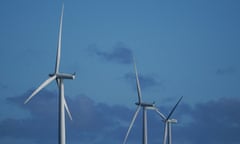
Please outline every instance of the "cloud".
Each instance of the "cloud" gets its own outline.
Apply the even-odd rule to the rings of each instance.
[[[71,121],[66,117],[67,134],[67,138],[70,143],[78,143],[80,142],[88,144],[97,143],[103,143],[108,136],[110,141],[118,137],[119,142],[123,136],[117,131],[123,131],[121,125],[121,121],[127,121],[125,116],[129,114],[130,109],[120,106],[111,106],[101,103],[96,103],[91,99],[84,95],[80,95],[77,97],[72,99],[66,98],[68,105],[73,117],[73,121]],[[13,104],[26,111],[29,111],[31,116],[27,118],[21,119],[18,118],[14,119],[5,119],[0,122],[0,144],[4,139],[4,143],[10,137],[11,139],[35,141],[33,142],[37,144],[44,143],[57,143],[58,115],[58,99],[57,94],[47,90],[43,90],[36,96],[26,105],[23,104],[24,101],[30,93],[28,92],[22,95],[6,99]]]
[[[132,50],[128,48],[121,43],[117,43],[119,44],[116,44],[111,52],[102,51],[96,48],[92,49],[96,55],[104,59],[104,60],[113,62],[121,64],[131,64],[132,62]]]
[[[221,68],[217,69],[216,74],[219,75],[231,74],[236,72],[236,68],[232,67],[228,67],[226,68]]]
[[[156,79],[151,76],[149,76],[137,75],[139,76],[139,80],[140,84],[142,90],[152,87],[159,85],[161,85],[161,83],[157,81],[156,80]],[[130,83],[132,83],[132,85],[135,89],[136,85],[136,78],[135,73],[128,73],[124,75],[124,79],[128,81]]]
[[[176,131],[178,136],[176,141],[180,141],[183,143],[198,144],[205,143],[209,144],[213,143],[224,144],[226,143],[231,144],[235,144],[239,143],[240,139],[238,135],[240,131],[240,115],[238,111],[237,111],[240,107],[240,98],[222,98],[215,101],[210,101],[205,103],[201,103],[194,106],[189,113],[184,114],[183,116],[192,118],[191,122],[185,125],[182,124]],[[184,110],[179,110],[182,111]]]
[[[199,144],[203,143],[210,144],[216,143],[221,144],[235,144],[239,143],[240,139],[238,135],[240,131],[240,116],[238,110],[240,107],[240,98],[223,98],[221,99],[204,103],[199,103],[195,105],[191,105],[184,103],[184,98],[172,116],[177,119],[179,123],[172,126],[173,138],[173,143],[180,144],[184,143],[193,144]],[[77,144],[78,143],[92,144],[111,143],[122,143],[128,127],[135,110],[121,105],[113,105],[111,106],[105,103],[97,103],[89,97],[85,95],[79,95],[71,99],[66,96],[68,104],[73,116],[73,121],[70,121],[66,116],[67,143]],[[33,143],[38,144],[43,143],[48,144],[57,143],[57,136],[58,122],[57,118],[58,98],[56,93],[47,90],[43,90],[26,105],[22,104],[29,94],[29,92],[19,96],[8,98],[7,100],[21,109],[30,112],[30,116],[23,118],[10,118],[0,121],[0,143],[14,143],[18,142],[28,144]],[[155,112],[150,110],[148,113],[148,125],[149,143],[156,144],[162,143],[163,133],[163,124],[160,118]],[[129,136],[129,143],[136,144],[141,142],[142,128],[142,113],[140,112]],[[159,109],[166,115],[172,107],[159,106]]]

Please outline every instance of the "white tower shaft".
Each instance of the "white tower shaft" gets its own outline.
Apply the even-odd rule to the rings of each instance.
[[[171,133],[172,135],[171,128],[171,122],[168,122],[168,144],[171,144],[172,142],[172,138]]]
[[[60,78],[59,81],[60,82],[59,87],[59,130],[60,128],[59,133],[59,144],[64,144],[66,143],[65,128],[65,116],[64,101],[64,88],[63,79]]]
[[[143,107],[143,144],[147,144],[147,112],[146,107]]]

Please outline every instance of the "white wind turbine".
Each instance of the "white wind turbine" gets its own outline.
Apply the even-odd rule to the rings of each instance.
[[[177,120],[175,119],[170,119],[170,118],[178,105],[182,99],[183,97],[182,95],[171,111],[166,118],[156,107],[155,109],[157,112],[161,117],[162,118],[165,125],[164,130],[163,144],[167,144],[168,141],[168,144],[172,144],[172,139],[171,128],[171,124],[173,123],[177,123]]]
[[[49,74],[49,78],[45,81],[29,96],[24,103],[25,104],[29,102],[36,94],[53,81],[56,80],[58,88],[59,88],[59,136],[59,144],[65,144],[66,140],[65,129],[65,108],[70,118],[72,121],[72,117],[67,105],[64,95],[64,85],[63,80],[66,79],[73,79],[75,78],[75,74],[60,73],[59,70],[60,61],[61,49],[62,28],[63,15],[64,11],[64,6],[63,4],[60,20],[59,36],[58,43],[56,60],[55,71],[53,74]]]
[[[135,60],[134,62],[134,66],[136,78],[136,83],[138,95],[138,102],[134,103],[137,105],[137,109],[133,117],[127,132],[123,143],[124,144],[126,143],[128,136],[131,130],[137,116],[141,108],[143,109],[143,124],[142,128],[143,128],[142,138],[142,142],[143,144],[147,144],[147,109],[155,109],[154,103],[146,103],[142,102],[141,90],[138,76]]]

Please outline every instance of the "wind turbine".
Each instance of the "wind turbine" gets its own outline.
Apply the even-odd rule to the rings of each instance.
[[[173,123],[177,123],[177,120],[175,119],[170,119],[173,113],[180,102],[182,100],[183,96],[182,95],[171,111],[166,118],[157,108],[155,108],[156,112],[160,115],[163,120],[164,124],[165,124],[164,129],[164,133],[163,144],[167,144],[168,141],[168,144],[172,144],[172,139],[171,128],[171,124]]]
[[[142,142],[143,144],[147,144],[147,109],[155,109],[154,103],[148,103],[142,102],[142,100],[140,84],[138,76],[137,69],[135,61],[134,62],[134,66],[136,79],[136,83],[138,95],[138,102],[134,103],[138,106],[137,107],[136,111],[133,117],[127,132],[123,143],[124,144],[126,143],[128,136],[131,130],[137,116],[141,108],[143,109],[143,121],[142,125],[143,124],[142,128],[143,128],[142,138]]]
[[[42,83],[26,100],[24,103],[25,104],[29,102],[33,97],[45,87],[53,81],[56,80],[59,91],[59,136],[59,144],[65,144],[66,139],[65,130],[65,108],[70,118],[72,121],[72,117],[65,99],[64,94],[64,85],[63,80],[66,79],[75,79],[75,74],[60,73],[59,70],[60,62],[61,48],[62,30],[62,25],[64,9],[64,5],[62,5],[62,8],[60,20],[59,37],[58,41],[57,52],[55,68],[55,70],[53,74],[49,74],[49,78]]]

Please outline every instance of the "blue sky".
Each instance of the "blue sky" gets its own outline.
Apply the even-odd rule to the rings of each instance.
[[[76,72],[76,79],[72,81],[65,81],[65,94],[73,116],[73,121],[66,120],[68,143],[100,144],[105,143],[122,143],[129,123],[135,110],[134,104],[137,100],[133,65],[131,60],[133,54],[137,64],[144,101],[150,102],[154,101],[163,113],[167,114],[180,96],[185,96],[173,116],[180,122],[173,127],[173,143],[198,144],[202,143],[235,144],[240,142],[238,135],[240,131],[240,116],[237,111],[240,107],[240,69],[239,62],[240,44],[239,40],[240,34],[240,2],[236,0],[211,0],[193,1],[187,0],[181,1],[173,0],[169,1],[159,0],[144,1],[128,0],[117,1],[107,0],[98,1],[96,0],[88,1],[64,0],[65,8],[63,22],[62,53],[60,71],[71,73]],[[25,0],[21,1],[11,0],[1,0],[0,5],[0,64],[1,68],[0,95],[0,143],[12,144],[19,143],[29,144],[50,143],[57,143],[57,88],[55,83],[50,85],[40,93],[27,105],[23,105],[24,101],[54,70],[60,15],[62,0],[50,1],[46,0],[40,1]],[[156,144],[162,142],[163,125],[159,117],[153,112],[149,112],[149,143]],[[129,137],[129,143],[133,144],[141,142],[141,116],[139,116]]]

